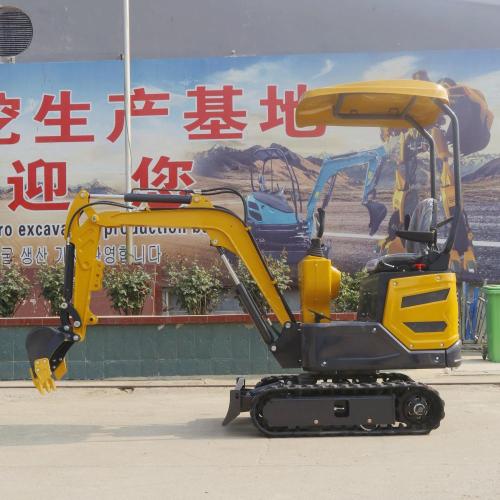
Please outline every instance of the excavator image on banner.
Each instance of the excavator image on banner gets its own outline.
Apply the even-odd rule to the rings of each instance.
[[[379,252],[384,253],[397,253],[403,251],[405,246],[404,242],[395,232],[405,228],[418,202],[417,171],[420,162],[419,155],[428,151],[428,143],[417,131],[386,127],[381,129],[381,138],[387,144],[394,139],[398,140],[394,190],[392,201],[393,211],[389,221],[387,238],[379,242]],[[460,153],[465,156],[480,151],[486,147],[490,140],[490,131],[494,116],[488,108],[484,95],[479,91],[470,87],[458,84],[448,77],[437,82],[447,89],[451,107],[457,116],[460,129]],[[436,151],[437,169],[440,174],[440,200],[446,218],[452,217],[455,209],[454,186],[454,171],[450,163],[452,156],[448,146],[453,144],[453,130],[443,118],[428,128],[434,139]],[[453,248],[451,252],[450,267],[462,277],[477,274],[477,265],[473,245],[473,235],[468,222],[466,212],[462,211]],[[430,81],[426,71],[421,70],[414,74],[413,79],[421,81]]]
[[[50,391],[66,371],[66,355],[72,346],[85,340],[87,328],[98,323],[98,318],[91,310],[92,293],[102,288],[104,263],[95,257],[103,228],[136,227],[202,228],[218,251],[240,298],[268,349],[283,369],[294,369],[294,374],[265,377],[254,387],[247,387],[243,377],[238,377],[235,388],[230,391],[229,406],[223,424],[227,425],[242,412],[248,412],[255,427],[266,436],[411,435],[427,434],[438,427],[444,416],[444,403],[436,390],[396,370],[456,367],[461,363],[461,343],[459,338],[456,275],[449,270],[450,257],[462,214],[458,118],[449,105],[448,92],[443,86],[427,81],[393,80],[352,83],[307,91],[302,97],[296,110],[296,124],[302,127],[319,125],[380,127],[417,130],[427,142],[430,154],[428,197],[418,202],[406,228],[397,230],[396,235],[405,242],[405,252],[380,256],[366,264],[368,275],[362,281],[356,321],[331,321],[331,302],[339,293],[341,273],[323,253],[322,247],[325,213],[320,206],[307,255],[299,262],[300,315],[293,313],[279,290],[253,237],[247,222],[228,210],[213,203],[212,198],[232,191],[228,188],[194,191],[183,194],[146,193],[139,191],[105,197],[81,191],[70,205],[65,226],[66,248],[64,297],[59,328],[39,327],[27,336],[26,345],[33,383],[41,392]],[[450,123],[452,132],[454,181],[454,209],[451,216],[438,221],[435,142],[427,129],[443,116]],[[261,310],[235,272],[228,256],[229,252],[239,257],[252,276],[274,315]],[[150,208],[147,203],[180,203],[180,208]],[[440,244],[439,232],[448,229],[444,244]],[[130,201],[146,204],[136,208],[129,206]]]
[[[325,212],[333,198],[336,179],[338,174],[351,168],[367,165],[362,203],[368,209],[369,219],[369,235],[374,234],[387,213],[386,206],[373,198],[375,177],[386,155],[385,147],[375,149],[327,157],[322,161],[319,173],[307,202],[305,217],[302,216],[303,209],[302,194],[294,167],[283,150],[275,147],[259,149],[255,152],[255,158],[262,162],[255,180],[252,167],[250,176],[252,192],[246,196],[247,221],[253,236],[264,255],[278,258],[285,252],[289,266],[294,267],[306,255],[311,243],[311,239],[314,229],[314,216],[317,206],[321,201],[321,207]],[[288,185],[279,185],[273,170],[273,160],[279,160],[285,167],[285,173],[289,180]],[[333,244],[332,239],[322,239],[323,254],[331,260]],[[286,196],[288,191],[290,200]]]

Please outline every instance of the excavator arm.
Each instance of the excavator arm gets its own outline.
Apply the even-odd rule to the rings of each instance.
[[[239,257],[247,268],[281,325],[296,323],[293,315],[280,293],[247,226],[238,216],[226,209],[214,206],[206,197],[200,194],[175,195],[132,193],[124,195],[123,202],[162,202],[183,204],[180,208],[144,209],[133,209],[129,206],[112,201],[91,201],[91,195],[85,191],[80,191],[70,207],[65,227],[66,247],[64,302],[61,309],[61,328],[43,327],[28,334],[26,345],[31,366],[31,376],[36,387],[42,392],[52,390],[54,386],[53,377],[60,379],[66,372],[65,355],[72,345],[85,339],[87,326],[97,324],[98,319],[91,309],[91,294],[102,288],[104,263],[96,257],[102,228],[140,227],[158,227],[202,229],[208,234],[210,245],[217,248],[236,285],[240,298],[254,321],[266,344],[271,345],[277,338],[269,320],[258,309],[250,296],[232,269],[224,251],[231,252]],[[95,211],[97,205],[117,205],[121,210]]]
[[[328,185],[322,204],[322,208],[324,211],[332,198],[337,174],[348,169],[366,164],[367,166],[365,181],[362,199],[362,203],[367,209],[369,213],[370,219],[369,225],[370,235],[374,234],[385,217],[387,211],[384,205],[372,199],[380,171],[380,167],[386,154],[384,146],[380,146],[379,148],[375,149],[340,155],[327,158],[322,163],[318,177],[307,204],[307,215],[308,229],[311,234],[314,222],[314,213],[320,197],[326,186]]]

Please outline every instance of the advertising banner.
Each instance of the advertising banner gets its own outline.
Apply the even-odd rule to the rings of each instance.
[[[247,218],[264,253],[276,256],[283,251],[294,266],[307,249],[314,226],[314,210],[321,206],[327,211],[325,241],[328,254],[343,271],[355,271],[380,253],[405,251],[404,246],[394,233],[412,213],[419,199],[428,196],[429,177],[427,144],[414,134],[399,130],[315,126],[302,129],[295,125],[294,114],[299,98],[307,89],[360,80],[412,78],[438,82],[449,89],[451,103],[460,120],[462,173],[466,216],[462,222],[452,256],[452,265],[465,279],[500,279],[500,128],[495,117],[500,113],[500,52],[493,50],[473,51],[437,51],[401,53],[322,54],[194,59],[140,60],[132,61],[132,179],[135,187],[168,191],[229,186],[245,196],[245,207],[238,197],[224,196],[219,203]],[[73,196],[82,188],[94,193],[123,193],[125,188],[123,71],[121,61],[9,64],[0,65],[0,260],[5,266],[15,261],[26,267],[62,261],[64,240],[62,236],[66,211]],[[133,257],[140,264],[159,264],[166,255],[208,256],[206,236],[200,231],[137,228],[134,236]],[[440,218],[450,217],[454,203],[447,188],[452,184],[451,139],[447,121],[442,119],[430,130],[437,141]],[[125,236],[119,229],[104,232],[99,252],[106,265],[114,265],[125,260]]]

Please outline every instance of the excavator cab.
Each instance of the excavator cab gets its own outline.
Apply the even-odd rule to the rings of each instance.
[[[458,305],[456,301],[455,275],[448,272],[449,258],[462,212],[461,184],[459,166],[459,135],[457,118],[449,106],[447,92],[443,87],[430,82],[402,80],[392,81],[361,82],[322,89],[311,90],[304,95],[298,106],[296,118],[298,126],[307,126],[311,124],[350,126],[368,126],[407,129],[414,128],[428,144],[430,177],[429,197],[420,201],[406,222],[404,230],[397,231],[397,235],[405,241],[406,252],[382,256],[367,263],[368,276],[362,284],[358,312],[358,321],[375,321],[384,325],[395,325],[389,330],[398,332],[395,336],[409,351],[410,357],[421,355],[415,351],[418,345],[433,348],[449,347],[453,350],[445,354],[447,363],[453,364],[460,356],[458,352]],[[426,129],[437,121],[443,113],[449,117],[453,137],[455,210],[452,217],[437,222],[435,145],[433,138]],[[438,248],[437,230],[449,225],[448,235],[442,248]],[[366,368],[375,366],[366,357],[363,363]],[[378,359],[379,366],[383,365],[382,359]]]
[[[306,252],[310,242],[306,224],[301,220],[302,204],[301,192],[295,169],[290,163],[284,151],[276,147],[257,149],[253,156],[262,163],[255,176],[253,165],[250,171],[250,177],[252,192],[246,196],[247,214],[247,222],[256,241],[261,251],[267,256],[279,258],[285,251],[289,265],[296,265]],[[286,183],[280,185],[280,176],[273,161],[281,163],[284,167],[284,175]]]
[[[457,118],[449,106],[447,90],[440,85],[424,81],[393,80],[355,83],[307,91],[301,98],[296,111],[297,126],[336,125],[414,128],[429,142],[430,164],[430,196],[420,202],[399,236],[407,242],[406,251],[389,261],[376,261],[362,283],[356,321],[331,321],[331,302],[339,293],[341,273],[323,253],[324,211],[320,208],[309,248],[298,267],[301,307],[300,316],[293,313],[277,287],[247,223],[231,211],[212,203],[210,197],[232,192],[229,188],[201,190],[178,195],[135,191],[108,200],[81,190],[70,206],[66,224],[65,300],[61,314],[61,327],[52,329],[38,328],[28,335],[26,345],[34,383],[41,391],[54,389],[54,379],[62,376],[65,370],[65,354],[72,345],[84,340],[87,327],[99,322],[89,307],[92,293],[102,287],[103,264],[96,256],[102,228],[137,227],[202,228],[218,251],[239,296],[263,341],[282,368],[296,370],[294,374],[265,377],[254,387],[247,387],[241,376],[232,391],[224,424],[228,424],[242,412],[248,411],[255,427],[268,437],[297,436],[376,435],[427,434],[438,427],[444,415],[444,403],[434,389],[394,370],[417,368],[457,367],[461,361],[455,274],[447,269],[462,210],[459,158],[459,135]],[[443,114],[448,116],[453,132],[454,186],[455,207],[451,217],[438,222],[436,210],[436,171],[433,139],[427,130]],[[274,317],[261,310],[232,267],[227,252],[238,255],[268,303]],[[176,208],[131,207],[129,203],[177,203]],[[445,242],[440,247],[437,232],[445,227],[449,230]],[[112,210],[98,211],[96,207],[112,205]]]

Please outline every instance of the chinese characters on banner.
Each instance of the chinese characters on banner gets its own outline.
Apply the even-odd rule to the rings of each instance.
[[[49,154],[44,149],[43,144],[86,143],[90,146],[96,142],[96,135],[92,129],[93,102],[84,102],[73,90],[63,89],[52,94],[44,93],[35,105],[31,117],[35,132],[33,140],[38,146],[37,157],[17,159],[4,167],[10,170],[6,177],[8,196],[7,210],[13,213],[21,209],[28,212],[65,212],[69,206],[68,173],[72,165],[64,158],[55,157],[53,148]],[[184,134],[187,141],[213,140],[218,141],[243,139],[248,126],[248,111],[238,102],[244,97],[244,89],[233,85],[224,84],[217,87],[200,85],[185,90],[185,109],[182,114]],[[288,137],[297,138],[321,137],[325,132],[325,127],[313,127],[298,130],[295,125],[294,113],[300,97],[306,90],[306,84],[298,84],[296,88],[279,90],[277,85],[270,84],[263,88],[259,104],[264,118],[257,125],[262,134],[280,127]],[[139,188],[160,190],[167,192],[192,188],[196,181],[193,172],[193,161],[172,157],[166,152],[157,156],[143,156],[133,168],[132,179]],[[49,258],[49,246],[32,244],[37,237],[62,237],[62,224],[42,225],[41,233],[34,229],[36,225],[22,224],[15,230],[12,225],[0,225],[0,236],[34,239],[22,246],[17,256],[22,264],[27,266],[45,264]],[[168,90],[148,92],[145,87],[135,87],[131,94],[131,114],[133,118],[162,117],[169,121],[171,94]],[[0,148],[18,144],[22,137],[22,129],[15,126],[23,112],[23,98],[0,91]],[[104,139],[113,144],[122,137],[125,123],[123,94],[108,94],[109,113],[114,113],[113,124]],[[134,247],[136,263],[159,263],[161,256],[160,244],[146,245]],[[101,257],[107,265],[125,260],[123,245],[108,245],[100,247]],[[3,238],[0,248],[0,263],[7,264],[13,261],[14,248]],[[51,261],[60,262],[64,257],[63,246],[53,244]]]
[[[7,98],[5,92],[0,92],[0,131],[2,131],[9,123],[17,118],[20,114],[21,102],[21,98]],[[0,143],[1,145],[18,143],[20,139],[20,134],[11,131],[7,136],[0,136]]]

